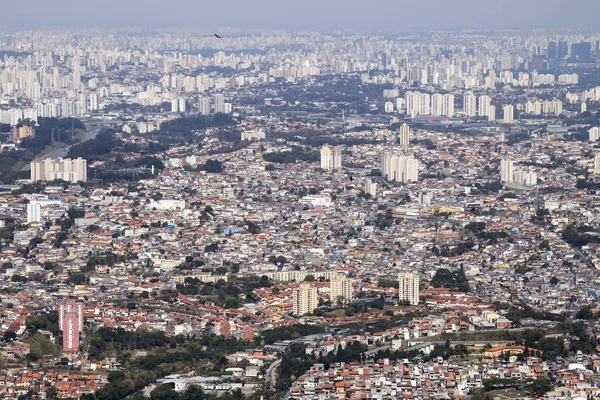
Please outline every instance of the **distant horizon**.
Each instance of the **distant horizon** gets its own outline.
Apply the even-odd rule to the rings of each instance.
[[[229,26],[235,30],[304,31],[331,33],[335,31],[404,33],[420,33],[437,31],[566,29],[589,30],[600,29],[596,19],[600,9],[600,2],[596,0],[578,0],[567,5],[563,0],[497,0],[490,2],[471,0],[433,0],[417,3],[398,0],[377,0],[375,4],[353,0],[306,0],[301,3],[285,3],[274,0],[257,0],[250,2],[239,0],[224,2],[181,0],[166,2],[162,0],[105,0],[100,7],[91,7],[74,0],[57,0],[50,2],[39,0],[5,0],[3,7],[4,15],[8,16],[0,30],[9,31],[46,30],[91,28],[108,29],[128,29],[167,30],[171,29],[212,31]]]

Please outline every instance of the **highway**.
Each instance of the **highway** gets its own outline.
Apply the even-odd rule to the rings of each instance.
[[[98,121],[93,121],[91,122],[85,123],[86,127],[86,131],[83,137],[77,144],[86,142],[95,138],[103,127],[102,123]],[[67,146],[55,149],[47,153],[42,153],[36,157],[36,159],[45,158],[51,158],[66,157],[72,145]],[[29,164],[22,168],[22,171],[27,171],[31,168]]]

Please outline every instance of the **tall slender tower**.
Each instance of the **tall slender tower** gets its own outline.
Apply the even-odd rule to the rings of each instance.
[[[62,331],[63,337],[63,352],[71,353],[79,351],[79,335],[83,330],[83,303],[73,299],[69,299],[58,304],[59,329]]]
[[[400,146],[407,147],[409,146],[410,140],[410,127],[405,123],[404,122],[400,128],[399,142]]]

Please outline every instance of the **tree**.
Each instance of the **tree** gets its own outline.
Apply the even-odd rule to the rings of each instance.
[[[307,274],[304,280],[304,281],[309,282],[314,282],[315,280],[315,276],[311,274]]]
[[[558,284],[559,281],[557,277],[555,276],[553,276],[550,280],[550,284],[554,285]]]
[[[172,386],[167,384],[163,384],[155,388],[150,394],[150,400],[180,400],[180,395],[174,390]]]
[[[547,377],[541,377],[536,379],[535,379],[530,386],[530,390],[534,392],[538,397],[542,396],[553,389],[553,385],[552,384]]]
[[[205,162],[203,169],[207,172],[210,173],[219,173],[223,171],[222,163],[219,161],[210,159]]]
[[[9,342],[14,340],[18,337],[17,336],[16,332],[9,330],[5,332],[3,337],[5,342]]]

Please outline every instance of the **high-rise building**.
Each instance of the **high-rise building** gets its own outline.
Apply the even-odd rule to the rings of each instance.
[[[14,126],[10,132],[9,141],[15,143],[20,141],[26,138],[35,138],[35,128],[25,125],[20,127]]]
[[[214,99],[214,109],[215,113],[224,113],[225,111],[225,99],[223,95],[221,94],[215,94]]]
[[[303,283],[294,289],[292,294],[293,298],[293,315],[300,316],[308,313],[312,313],[314,309],[318,307],[318,303],[317,288],[313,286],[309,283]]]
[[[324,145],[321,149],[321,168],[326,171],[341,172],[342,166],[342,148],[339,146],[332,146]]]
[[[367,178],[365,179],[364,190],[365,194],[369,194],[370,196],[375,197],[377,192],[377,183],[373,182],[371,178]]]
[[[436,116],[440,116],[444,115],[443,108],[444,99],[444,95],[443,95],[439,93],[436,93],[431,96],[431,115]]]
[[[407,273],[399,276],[399,302],[407,302],[411,305],[417,305],[419,302],[419,277],[411,273]]]
[[[503,105],[503,123],[506,124],[510,124],[514,123],[514,106],[512,105]]]
[[[345,276],[347,275],[343,274],[337,274],[330,279],[330,301],[332,305],[344,305],[349,303],[352,301],[353,289],[353,281]]]
[[[469,91],[464,93],[463,98],[463,110],[467,117],[473,117],[477,115],[477,97],[473,94],[474,93]]]
[[[443,103],[442,108],[442,115],[449,117],[455,116],[454,115],[454,95],[450,94],[445,94]]]
[[[600,128],[598,127],[592,127],[588,132],[589,137],[589,141],[593,141],[592,142],[598,141],[599,138],[600,140]]]
[[[600,153],[597,153],[594,159],[594,173],[598,174],[599,172],[600,174]]]
[[[62,180],[74,183],[81,181],[86,182],[87,180],[87,161],[80,157],[76,159],[64,159],[59,157],[55,159],[47,158],[40,161],[32,161],[30,165],[31,173],[31,181],[45,181]]]
[[[416,182],[418,181],[418,174],[419,162],[411,156],[407,156],[391,153],[383,154],[381,167],[382,175],[385,179],[403,183]]]
[[[63,352],[77,352],[79,349],[79,335],[83,330],[83,303],[73,299],[69,299],[59,303],[58,307],[59,327],[63,334]]]
[[[590,42],[581,42],[579,43],[573,43],[571,46],[571,56],[572,58],[582,62],[592,62],[592,50],[591,52],[592,47]]]
[[[548,58],[553,60],[557,59],[558,54],[557,51],[557,43],[553,41],[548,43],[548,50],[547,52]]]
[[[569,55],[569,47],[568,42],[564,41],[559,41],[558,44],[558,59],[563,59]]]
[[[491,97],[486,95],[481,95],[478,101],[478,112],[479,116],[483,117],[487,117],[489,121],[495,121],[495,107],[491,103]]]
[[[210,107],[210,99],[206,97],[200,97],[198,101],[198,108],[199,114],[204,115],[209,115],[211,110]]]
[[[513,181],[514,177],[514,169],[515,171],[514,163],[512,160],[508,159],[502,159],[501,162],[500,167],[501,181],[504,182],[508,183]]]
[[[410,128],[408,124],[405,123],[404,122],[400,128],[399,141],[400,146],[407,147],[409,146],[410,140]]]

